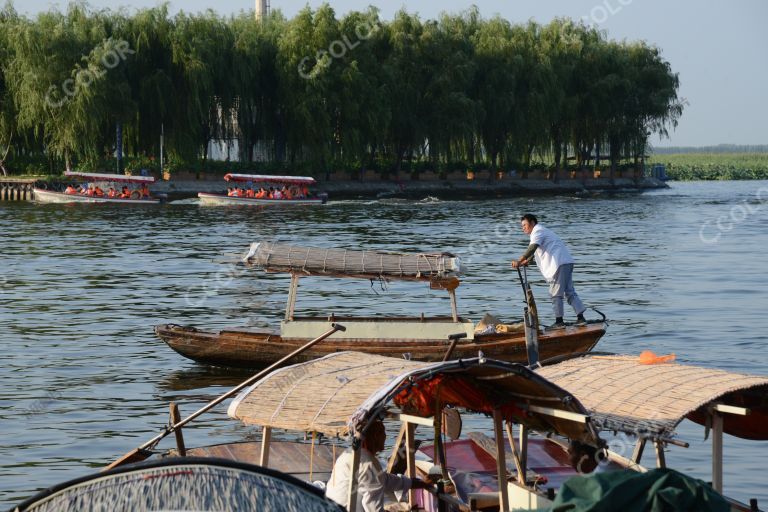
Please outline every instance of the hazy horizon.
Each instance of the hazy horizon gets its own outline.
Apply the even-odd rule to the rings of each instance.
[[[523,23],[531,19],[544,24],[559,16],[584,21],[606,31],[609,38],[619,40],[644,40],[657,46],[680,78],[679,97],[685,100],[687,105],[677,128],[670,131],[670,139],[650,138],[654,147],[678,146],[755,145],[768,144],[768,131],[763,127],[768,114],[765,95],[768,90],[768,71],[765,54],[768,49],[768,33],[761,25],[768,17],[768,3],[761,0],[743,0],[732,7],[721,4],[707,4],[686,0],[668,4],[657,0],[553,0],[543,3],[510,1],[503,5],[485,0],[470,3],[447,0],[438,8],[423,0],[415,0],[398,4],[372,0],[364,5],[349,0],[323,1],[287,0],[281,2],[271,0],[272,8],[281,10],[289,19],[307,5],[314,9],[327,2],[340,17],[353,10],[364,10],[369,5],[377,7],[383,20],[390,20],[401,7],[426,19],[435,19],[443,12],[458,13],[476,4],[484,19],[498,15],[514,23]],[[205,0],[190,0],[184,3],[169,2],[170,13],[199,12],[210,9],[224,16],[254,10],[254,3],[225,0],[212,4]],[[66,3],[29,0],[23,4],[13,3],[19,13],[32,17],[42,11],[66,9]],[[131,10],[161,5],[154,0],[136,0],[131,5],[109,0],[95,0],[87,3],[95,9],[118,9],[122,6]]]

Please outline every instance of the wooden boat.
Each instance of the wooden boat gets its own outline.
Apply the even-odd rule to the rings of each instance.
[[[115,174],[95,173],[83,173],[66,171],[65,176],[85,182],[91,185],[98,186],[106,191],[111,185],[120,184],[128,184],[132,186],[131,197],[126,198],[86,195],[76,193],[71,194],[34,187],[33,191],[35,201],[43,203],[58,203],[62,204],[73,203],[103,203],[126,204],[158,204],[162,201],[156,197],[142,198],[137,185],[149,185],[155,182],[155,178],[150,176],[128,176]]]
[[[590,444],[600,443],[598,433],[585,419],[586,410],[564,390],[551,383],[523,365],[478,357],[437,363],[427,363],[354,352],[341,352],[308,362],[277,370],[243,391],[229,404],[228,415],[249,425],[261,427],[261,440],[242,443],[229,443],[182,450],[192,456],[257,461],[262,465],[280,470],[301,479],[326,481],[330,478],[334,462],[344,448],[345,438],[362,439],[369,423],[385,416],[387,423],[401,426],[389,463],[389,471],[404,463],[409,475],[427,477],[432,464],[422,456],[416,461],[415,438],[417,427],[428,427],[428,437],[436,431],[431,412],[412,407],[415,402],[436,405],[438,396],[425,399],[421,392],[440,392],[439,411],[446,405],[478,411],[480,415],[492,414],[497,428],[504,421],[512,421],[545,432],[561,432]],[[567,457],[561,444],[538,437],[526,444],[529,467],[552,467],[556,458],[561,480],[566,475]],[[487,436],[477,432],[448,449],[448,461],[460,461],[460,454],[469,450],[481,454],[487,449]],[[507,467],[502,458],[500,463],[487,454],[481,457],[483,464],[492,464],[493,475]],[[461,491],[439,494],[440,499],[457,506],[462,503]],[[423,506],[432,499],[429,494],[413,492],[413,503]],[[288,433],[307,433],[309,442],[285,440]],[[471,499],[476,503],[489,501],[487,494],[472,493]],[[397,456],[404,442],[410,455],[403,461]],[[455,416],[447,409],[445,418]],[[165,456],[179,456],[176,451]],[[283,440],[275,440],[279,434]]]
[[[296,358],[291,362],[305,361],[343,350],[353,350],[382,355],[428,361],[441,361],[449,346],[448,336],[460,334],[465,338],[456,342],[452,357],[459,358],[475,357],[480,351],[486,356],[508,361],[525,362],[527,358],[525,332],[521,324],[496,327],[500,332],[476,333],[476,324],[458,315],[456,295],[461,270],[459,258],[451,254],[409,254],[312,248],[263,242],[254,244],[244,259],[244,265],[260,268],[267,272],[283,272],[292,275],[285,317],[281,322],[280,331],[252,329],[231,329],[211,331],[171,324],[157,325],[155,333],[174,350],[186,357],[199,362],[219,366],[257,368],[273,362],[323,332],[330,321],[343,323],[347,329]],[[447,290],[451,303],[451,316],[373,317],[310,317],[294,315],[299,279],[308,276],[343,278],[421,281],[428,283],[430,288]],[[582,326],[569,326],[563,329],[540,331],[538,339],[540,358],[590,351],[605,333],[606,323],[602,320]]]
[[[688,447],[688,443],[677,440],[676,426],[685,418],[705,427],[705,439],[710,435],[712,440],[712,488],[721,494],[724,490],[723,473],[723,433],[746,440],[768,441],[768,378],[670,362],[649,363],[644,357],[595,353],[561,358],[552,365],[545,364],[536,372],[558,385],[566,388],[586,407],[595,426],[605,432],[619,432],[625,440],[632,439],[635,443],[629,458],[633,464],[639,464],[646,445],[651,445],[654,450],[658,467],[666,467],[665,446]],[[732,510],[758,510],[756,500],[748,505],[728,499]]]
[[[409,497],[411,504],[433,511],[441,501],[453,510],[474,510],[488,506],[528,510],[551,506],[564,482],[587,478],[571,465],[564,439],[577,440],[598,448],[603,457],[600,462],[602,473],[621,468],[638,473],[650,471],[640,464],[645,444],[655,447],[657,468],[666,469],[664,447],[688,445],[675,438],[675,427],[686,417],[713,427],[713,492],[701,481],[702,489],[734,510],[757,510],[755,502],[750,506],[716,495],[722,492],[722,432],[749,439],[768,440],[768,378],[671,363],[645,365],[637,357],[602,354],[586,354],[532,370],[522,365],[483,358],[427,363],[346,351],[278,370],[243,391],[229,406],[229,416],[263,429],[258,451],[237,443],[191,450],[193,454],[256,457],[262,464],[271,465],[274,429],[295,430],[313,433],[311,443],[280,441],[278,452],[294,451],[293,462],[305,461],[304,476],[311,470],[320,480],[329,474],[338,451],[328,444],[343,435],[360,441],[371,423],[381,417],[401,426],[388,463],[389,471],[404,462],[404,471],[411,476],[441,475],[446,486],[439,492],[413,491]],[[610,449],[600,434],[619,431],[637,438],[631,457]],[[473,415],[471,423],[476,429],[484,419],[490,425],[482,432],[465,435],[445,427],[456,411]],[[420,447],[421,456],[415,456],[418,437],[435,440],[433,445]],[[565,437],[533,437],[533,431]],[[322,468],[312,465],[322,459]]]
[[[201,205],[221,206],[226,205],[250,205],[269,206],[292,205],[318,205],[327,203],[327,194],[290,199],[260,198],[241,196],[233,196],[226,194],[206,193],[202,192],[197,194]],[[314,178],[308,177],[236,174],[229,173],[224,176],[225,181],[235,183],[246,183],[251,190],[259,186],[263,186],[267,189],[271,186],[290,186],[294,185],[305,187],[316,184]]]
[[[768,440],[768,378],[665,362],[671,358],[650,358],[591,353],[557,358],[532,367],[480,357],[431,363],[353,352],[343,352],[276,370],[289,356],[237,386],[182,421],[173,405],[170,424],[162,433],[110,465],[110,469],[140,456],[150,456],[161,438],[175,432],[178,450],[162,454],[166,457],[194,456],[256,461],[263,467],[277,468],[302,479],[328,481],[342,444],[351,445],[351,475],[348,495],[349,511],[356,510],[360,448],[370,426],[381,419],[399,426],[386,471],[439,480],[434,488],[409,491],[408,503],[422,510],[537,509],[553,506],[571,509],[570,499],[580,484],[592,494],[597,487],[614,497],[626,494],[626,482],[637,474],[645,488],[628,499],[647,498],[664,484],[664,502],[674,509],[676,496],[683,500],[679,505],[692,509],[694,500],[715,504],[718,510],[759,510],[754,499],[749,506],[722,497],[723,432],[747,439]],[[689,446],[676,438],[675,428],[685,417],[712,428],[713,472],[712,486],[675,472],[669,480],[663,451],[668,445]],[[181,427],[237,392],[227,414],[249,425],[261,427],[260,440],[185,449]],[[563,441],[578,441],[595,448],[594,461],[603,471],[598,474],[582,475],[583,461],[572,461]],[[631,457],[624,456],[613,441],[608,445],[600,432],[634,436],[636,442]],[[640,465],[644,449],[649,442],[655,447],[657,469],[649,470]],[[462,435],[460,413],[476,415],[469,424],[483,431]],[[306,349],[345,327],[336,325],[301,348]],[[290,440],[288,433],[304,432],[304,440]],[[426,438],[435,440],[431,446],[419,445]],[[623,491],[611,493],[615,481]],[[534,432],[562,437],[537,437]],[[481,428],[483,419],[492,424]]]

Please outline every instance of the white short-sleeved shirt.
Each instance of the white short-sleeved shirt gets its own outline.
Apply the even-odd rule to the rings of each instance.
[[[383,510],[386,502],[391,501],[396,501],[393,491],[408,491],[411,487],[411,479],[405,476],[395,475],[383,471],[379,462],[367,449],[361,447],[360,463],[358,475],[357,510],[368,512],[379,512]],[[352,470],[353,453],[350,447],[339,456],[334,466],[330,480],[327,484],[326,491],[326,496],[345,507],[348,507],[348,493]]]
[[[530,243],[539,245],[535,252],[535,261],[545,279],[550,282],[560,266],[566,264],[573,264],[574,260],[567,247],[563,241],[549,229],[537,223],[530,234]]]

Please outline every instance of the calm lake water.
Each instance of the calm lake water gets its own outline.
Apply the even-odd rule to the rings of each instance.
[[[413,201],[351,201],[310,208],[258,209],[200,207],[192,201],[152,207],[71,206],[0,203],[0,344],[0,461],[0,507],[5,508],[46,486],[92,472],[155,435],[167,422],[168,401],[176,401],[187,414],[249,376],[199,365],[174,353],[153,335],[153,324],[171,322],[210,327],[272,326],[280,319],[287,294],[288,277],[241,270],[231,264],[255,240],[268,239],[322,246],[416,251],[447,250],[462,255],[467,274],[458,292],[462,315],[477,320],[487,311],[509,320],[522,316],[520,287],[507,263],[528,245],[516,219],[531,211],[568,242],[577,259],[576,286],[583,300],[606,313],[612,322],[598,349],[635,355],[644,349],[676,354],[679,361],[768,376],[766,296],[768,288],[768,182],[722,182],[718,183],[673,183],[670,189],[638,195],[538,198],[471,202]],[[391,283],[386,291],[367,282],[304,279],[296,311],[345,314],[449,312],[447,295],[414,283]],[[725,438],[725,493],[745,501],[754,496],[768,504],[765,475],[768,444]],[[679,431],[691,448],[670,447],[669,466],[710,481],[710,442],[703,439],[703,429],[686,421]],[[239,440],[255,432],[228,418],[221,406],[184,430],[188,446]],[[534,271],[534,285],[544,322],[552,322],[542,278]],[[173,447],[172,435],[159,446]],[[653,466],[650,452],[643,461]]]

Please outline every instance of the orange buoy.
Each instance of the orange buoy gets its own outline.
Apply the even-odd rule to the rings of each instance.
[[[642,352],[639,357],[639,363],[648,365],[651,364],[658,364],[662,363],[671,362],[675,360],[675,355],[674,353],[666,355],[657,355],[651,351],[647,350]]]

